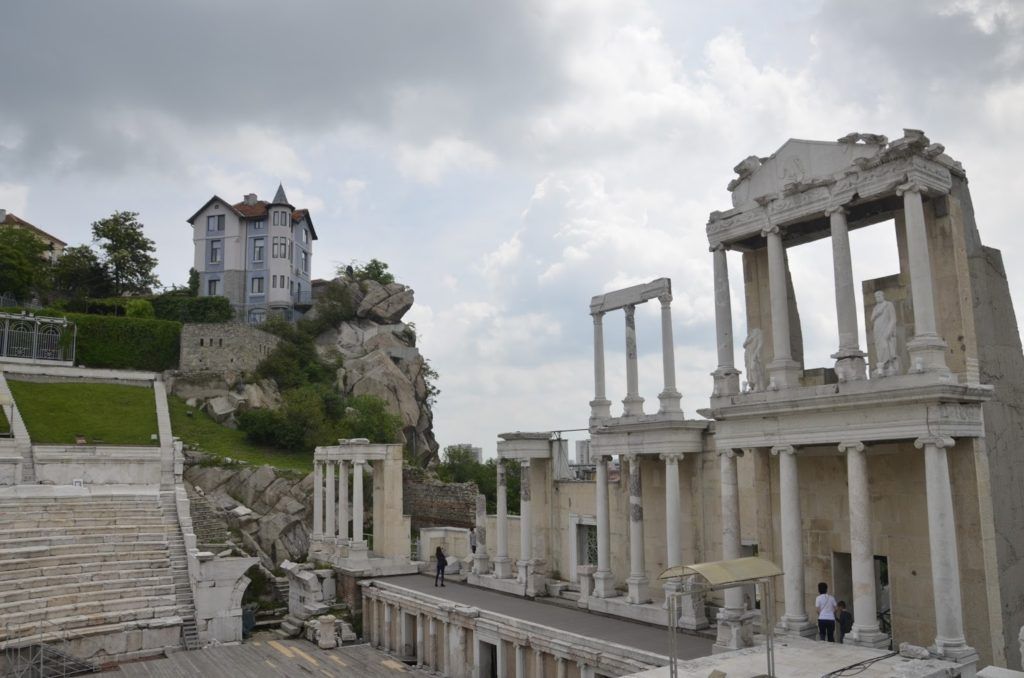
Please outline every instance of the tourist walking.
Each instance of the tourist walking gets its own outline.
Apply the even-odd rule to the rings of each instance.
[[[435,578],[435,587],[439,585],[443,588],[445,586],[444,581],[444,575],[447,564],[447,560],[442,550],[441,546],[437,546],[435,554],[437,568]]]
[[[818,618],[819,640],[831,642],[835,642],[834,636],[835,632],[837,603],[834,597],[828,593],[828,585],[824,582],[818,583],[818,595],[815,602]]]
[[[837,643],[843,644],[845,635],[851,631],[854,619],[852,614],[847,610],[845,601],[840,601],[837,603],[836,622],[836,627]]]
[[[469,542],[471,553],[475,554],[477,547],[477,535],[475,529],[471,529],[469,532]]]

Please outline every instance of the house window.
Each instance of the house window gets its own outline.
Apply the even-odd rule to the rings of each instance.
[[[264,286],[264,277],[254,277],[251,281],[251,294],[264,294],[265,291]]]
[[[208,296],[217,296],[219,293],[219,280],[214,279],[208,281]]]
[[[309,239],[308,233],[307,229],[301,229],[301,237],[302,241],[304,244],[308,243]]]
[[[263,230],[265,226],[265,220],[262,219],[252,222],[252,226],[254,230]]]
[[[219,263],[222,261],[223,251],[223,240],[210,240],[210,263]]]
[[[256,308],[249,311],[249,320],[250,324],[260,324],[266,321],[266,310],[262,308]]]
[[[223,232],[225,227],[225,215],[212,215],[207,218],[208,232]]]
[[[294,294],[294,281],[290,279],[289,280],[289,292],[290,294]]]
[[[280,212],[281,222],[281,226],[290,226],[291,222],[290,218],[287,212]]]
[[[253,241],[253,262],[264,262],[265,242],[265,238],[255,238]]]
[[[309,253],[303,250],[302,255],[302,269],[304,273],[309,273]]]
[[[287,257],[289,261],[290,262],[294,261],[293,256],[293,244],[290,240],[288,243],[288,253]]]

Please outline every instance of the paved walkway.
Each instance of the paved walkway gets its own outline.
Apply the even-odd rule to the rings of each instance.
[[[366,645],[354,645],[327,651],[321,650],[314,644],[304,640],[281,639],[273,634],[260,634],[261,639],[234,646],[217,646],[195,651],[173,653],[168,658],[124,664],[111,675],[127,678],[205,678],[239,676],[246,678],[308,678],[315,676],[334,678],[358,676],[362,678],[390,678],[399,674],[416,673],[389,656]]]
[[[670,640],[667,630],[630,621],[533,601],[452,581],[442,588],[433,586],[433,577],[420,575],[381,578],[382,582],[467,605],[531,622],[556,628],[568,632],[612,642],[667,656],[669,655]],[[677,638],[678,658],[691,659],[710,655],[713,641],[702,637],[680,634]]]

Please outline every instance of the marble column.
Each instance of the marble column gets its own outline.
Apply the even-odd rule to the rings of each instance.
[[[567,678],[567,665],[565,660],[563,657],[555,656],[556,672],[556,678]]]
[[[767,366],[770,381],[774,388],[784,389],[799,386],[800,365],[792,359],[791,351],[790,322],[785,251],[778,226],[771,225],[762,231],[762,235],[767,239],[769,288],[770,298],[773,353],[773,359]]]
[[[335,543],[336,534],[335,529],[336,508],[335,507],[335,474],[334,469],[336,461],[328,460],[326,463],[326,483],[325,532],[326,539],[331,543]]]
[[[967,645],[964,633],[955,519],[947,455],[947,450],[955,444],[952,438],[940,436],[927,436],[915,440],[915,446],[924,451],[930,556],[936,624],[936,636],[933,651],[940,656],[961,661],[977,655],[975,650]]]
[[[614,588],[614,577],[610,565],[610,528],[608,474],[608,463],[612,457],[604,455],[595,456],[596,478],[596,509],[598,561],[596,571],[594,575],[594,588],[593,595],[599,598],[615,597],[617,593]]]
[[[385,602],[384,605],[383,624],[384,646],[384,650],[389,652],[393,650],[392,636],[394,628],[394,619],[391,605]]]
[[[637,345],[635,322],[635,305],[628,305],[624,307],[625,317],[625,338],[626,358],[627,394],[623,401],[624,408],[622,416],[636,416],[643,415],[643,405],[644,399],[639,395]]]
[[[545,677],[544,668],[544,659],[542,650],[538,648],[533,648],[533,658],[534,668],[533,677]]]
[[[496,465],[497,471],[497,535],[496,556],[494,560],[494,577],[502,579],[510,578],[512,574],[512,562],[509,556],[507,490],[506,470],[504,460],[499,458]]]
[[[779,630],[793,635],[812,636],[816,633],[816,626],[810,622],[805,607],[804,559],[798,464],[795,447],[788,445],[779,445],[771,448],[771,453],[779,458],[779,480],[782,552],[783,556],[785,613],[779,623]]]
[[[937,335],[932,275],[922,197],[922,188],[914,182],[909,182],[897,188],[897,195],[903,196],[907,241],[907,250],[914,315],[915,335],[907,344],[911,364],[908,372],[949,372],[945,361],[946,343]]]
[[[871,528],[871,502],[865,446],[859,441],[841,442],[837,447],[847,458],[850,534],[854,624],[851,633],[846,635],[846,642],[878,648],[888,647],[889,637],[880,631],[877,612],[874,559]]]
[[[521,460],[521,469],[520,518],[520,558],[517,564],[519,571],[519,582],[528,585],[528,572],[533,557],[532,540],[532,526],[530,506],[531,491],[530,484],[530,466],[529,459]]]
[[[313,528],[311,538],[316,541],[323,540],[323,462],[314,460],[313,485],[313,500],[314,504],[313,517]]]
[[[427,665],[431,671],[438,671],[438,666],[436,654],[437,640],[437,621],[434,617],[430,617],[428,624],[428,644],[426,648],[425,657]]]
[[[339,482],[338,505],[338,539],[339,543],[347,543],[349,539],[349,518],[348,479],[349,475],[348,470],[348,462],[342,459],[339,464]]]
[[[661,304],[661,321],[664,389],[659,396],[659,413],[681,413],[680,405],[681,395],[678,391],[676,385],[673,330],[671,312],[672,295],[667,293],[658,297]]]
[[[626,579],[627,587],[627,600],[632,604],[643,604],[651,601],[648,588],[649,583],[645,571],[643,519],[642,490],[640,467],[640,457],[636,455],[624,455],[624,459],[628,460],[629,472],[628,478],[629,502],[630,576]]]
[[[741,555],[740,516],[736,451],[731,449],[719,450],[720,468],[722,534],[722,560],[738,559]],[[724,590],[725,608],[732,611],[742,611],[744,607],[743,590],[740,586]]]
[[[605,418],[610,417],[610,402],[606,396],[603,327],[603,312],[592,313],[594,328],[594,364],[595,396],[591,404],[591,418]]]
[[[830,357],[836,360],[835,370],[840,382],[866,379],[865,353],[860,349],[857,311],[855,297],[855,286],[852,265],[846,210],[840,206],[833,206],[824,211],[830,218],[839,345],[837,352]]]
[[[508,674],[507,667],[508,662],[507,653],[507,646],[504,640],[499,637],[497,640],[495,657],[497,666],[495,667],[495,671],[497,678],[507,678]]]
[[[527,668],[526,647],[517,643],[515,646],[515,678],[527,678]]]
[[[422,667],[425,661],[425,654],[424,641],[425,637],[424,628],[424,614],[416,613],[416,645],[415,650],[417,667]]]
[[[440,645],[441,650],[438,659],[438,670],[442,676],[448,676],[452,665],[451,658],[452,654],[451,645],[451,626],[449,621],[445,620],[443,623],[442,635]]]
[[[713,396],[724,396],[739,394],[739,372],[735,367],[731,304],[731,293],[729,282],[727,251],[724,245],[720,244],[710,249],[713,255],[716,330],[718,367],[712,375],[714,379]]]
[[[681,511],[680,500],[679,463],[683,455],[679,453],[668,453],[659,455],[660,459],[665,462],[665,503],[666,525],[666,568],[676,567],[682,564],[682,556],[679,536]]]
[[[482,494],[478,494],[476,500],[476,510],[474,531],[477,541],[476,550],[473,556],[473,573],[478,575],[487,574],[490,570],[490,561],[487,551],[486,514],[486,496]]]
[[[352,543],[365,543],[364,536],[363,483],[364,479],[363,467],[364,462],[359,459],[353,462],[353,500]]]

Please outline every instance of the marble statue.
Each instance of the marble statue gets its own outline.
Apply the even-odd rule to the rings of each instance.
[[[760,328],[752,328],[743,344],[745,355],[747,390],[751,392],[765,391],[767,386],[765,369],[762,356],[763,346],[763,337]]]
[[[900,374],[900,360],[898,352],[896,332],[897,322],[896,311],[892,302],[886,300],[882,291],[875,291],[876,304],[871,317],[876,359],[873,371],[873,376],[878,377],[894,376]]]

